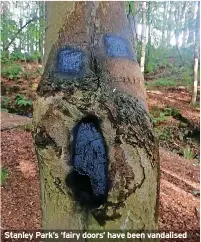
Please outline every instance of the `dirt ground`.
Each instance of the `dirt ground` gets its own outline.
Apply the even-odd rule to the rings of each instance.
[[[2,209],[1,213],[2,219],[2,229],[41,229],[41,223],[40,194],[38,167],[34,149],[32,136],[30,131],[25,131],[16,127],[24,122],[30,122],[31,119],[23,118],[16,116],[11,116],[2,112],[1,149],[1,156],[2,166],[8,168],[8,178],[1,188],[1,195]],[[193,231],[193,233],[200,230],[200,167],[197,160],[188,160],[163,148],[160,148],[160,168],[161,172],[160,189],[159,225],[161,230],[176,231]],[[182,115],[191,116],[192,121],[199,124],[199,109],[188,106],[188,98],[185,93],[181,96],[169,91],[169,100],[173,100],[181,105],[183,111]],[[148,93],[148,101],[149,105],[165,105],[167,95],[162,94]],[[172,101],[172,106],[176,104]],[[195,239],[191,241],[200,241]]]

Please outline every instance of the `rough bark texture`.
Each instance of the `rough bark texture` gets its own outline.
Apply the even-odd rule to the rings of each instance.
[[[143,77],[132,50],[132,32],[124,8],[123,2],[49,2],[47,8],[47,19],[49,28],[46,37],[46,67],[41,81],[38,88],[38,95],[34,105],[35,143],[40,169],[43,221],[43,227],[47,229],[133,229],[139,230],[157,229],[158,225],[159,166],[158,145],[153,132],[153,128],[147,110]],[[75,167],[72,162],[75,134],[75,128],[81,120],[86,117],[96,119],[102,135],[106,149],[108,165],[108,193],[105,200],[100,206],[84,205],[75,195],[75,181],[72,176]],[[65,73],[61,73],[68,65],[62,67],[58,66],[59,53],[66,48],[72,48],[76,51],[76,56],[82,56],[82,72],[72,75]],[[121,57],[122,53],[118,48],[128,49],[132,51]],[[118,56],[112,56],[115,52]],[[50,19],[54,13],[54,18]]]

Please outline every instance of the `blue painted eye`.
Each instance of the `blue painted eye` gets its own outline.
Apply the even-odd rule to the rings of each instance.
[[[79,50],[75,50],[71,48],[67,48],[62,50],[61,50],[58,55],[57,66],[57,72],[71,76],[79,76],[83,74],[85,68],[84,67],[84,54],[83,52]]]
[[[104,43],[107,55],[110,57],[116,57],[125,58],[129,59],[136,60],[136,58],[133,54],[130,42],[126,39],[116,35],[106,34],[104,37]]]

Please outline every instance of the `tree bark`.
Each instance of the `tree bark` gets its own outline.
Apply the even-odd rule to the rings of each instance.
[[[198,2],[198,7],[196,21],[196,25],[195,34],[196,38],[194,50],[194,72],[193,87],[193,91],[191,101],[191,102],[194,106],[196,103],[197,96],[198,82],[198,71],[199,55],[199,51],[200,33],[200,2]]]
[[[138,4],[140,3],[134,2],[130,2],[128,3],[129,5],[129,11],[128,16],[127,16],[132,30],[133,36],[133,43],[135,54],[137,57],[137,53],[138,39],[138,34],[137,30],[138,24],[137,20],[138,20],[137,16],[138,8]],[[133,11],[130,9],[132,9],[131,4],[133,4]]]
[[[43,219],[43,229],[75,229],[79,230],[90,229],[135,229],[141,231],[158,228],[159,169],[158,143],[154,135],[151,120],[148,114],[145,93],[143,76],[141,72],[132,48],[132,32],[125,11],[124,2],[47,2],[47,25],[45,47],[45,57],[46,63],[45,70],[37,91],[37,99],[34,104],[34,135],[36,151],[39,163]],[[90,138],[93,130],[96,134],[101,144]],[[86,148],[86,153],[81,153],[90,139],[87,147],[92,145],[93,149]],[[98,162],[98,157],[105,162]],[[92,151],[94,156],[90,159]],[[80,156],[82,162],[78,162]]]
[[[142,45],[141,52],[140,67],[142,73],[144,73],[145,58],[146,52],[146,2],[144,2],[146,1],[142,2],[142,30],[141,39]]]

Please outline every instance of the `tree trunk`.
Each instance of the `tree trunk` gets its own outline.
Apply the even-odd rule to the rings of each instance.
[[[194,14],[193,14],[195,6],[195,2],[191,2],[189,7],[188,16],[188,31],[189,33],[187,43],[189,44],[194,43],[194,39],[195,35],[194,37],[195,31],[194,32],[195,28]]]
[[[164,7],[163,5],[164,10],[163,15],[163,19],[162,32],[162,36],[161,43],[163,47],[165,43],[165,32],[166,28],[167,16],[167,3],[165,2],[163,3]]]
[[[147,16],[148,20],[147,18],[148,25],[147,23],[148,27],[148,42],[147,46],[148,48],[146,60],[146,65],[150,64],[149,63],[150,58],[151,42],[151,21],[150,19],[151,15],[150,17],[151,13],[151,3],[149,0],[148,5],[148,11],[147,9],[148,13],[148,18]]]
[[[142,45],[141,52],[140,67],[142,73],[144,73],[145,58],[146,52],[146,2],[144,2],[146,1],[142,2],[142,28],[141,39]]]
[[[188,38],[188,28],[186,27],[185,26],[183,32],[182,45],[185,47],[186,46]]]
[[[169,4],[170,8],[169,6],[169,10],[168,12],[169,14],[167,22],[167,40],[166,42],[168,46],[170,46],[171,38],[172,23],[173,13],[173,2],[170,1]]]
[[[22,28],[23,24],[22,12],[23,4],[19,2],[19,4],[18,2],[20,9],[20,13],[19,24],[20,30]],[[22,51],[23,46],[22,41],[23,37],[23,33],[22,32],[19,36],[19,49],[21,53]]]
[[[38,48],[41,55],[42,60],[43,58],[43,50],[44,30],[43,32],[44,26],[44,15],[45,17],[44,8],[44,2],[39,2],[39,18],[40,16],[39,25],[39,39]]]
[[[137,20],[138,4],[138,2],[128,2],[129,6],[129,12],[127,18],[128,16],[129,24],[130,24],[133,35],[133,44],[136,57],[137,55],[138,38],[138,34],[137,29],[138,25]],[[133,4],[133,8],[131,7],[131,4]],[[133,11],[131,10],[133,9]]]
[[[196,36],[195,46],[194,53],[194,74],[193,87],[193,91],[191,101],[192,104],[195,105],[197,97],[198,78],[198,70],[199,54],[199,50],[200,34],[200,2],[198,2],[198,6],[196,22],[195,36]]]
[[[9,51],[5,49],[7,45],[8,41],[8,33],[7,26],[8,16],[9,2],[5,1],[4,1],[2,2],[1,3],[2,14],[1,17],[2,28],[1,33],[2,47],[3,51],[7,51],[5,52]]]
[[[37,99],[34,104],[34,135],[36,151],[39,163],[43,219],[43,229],[74,229],[78,230],[91,229],[135,229],[141,231],[158,228],[159,167],[158,145],[154,135],[151,120],[148,114],[145,96],[144,81],[132,47],[132,32],[125,11],[124,2],[47,2],[47,24],[45,48],[45,70],[37,91]]]
[[[178,49],[180,46],[179,40],[180,32],[180,12],[179,8],[176,8],[174,13],[175,17],[175,23],[178,23],[176,24],[175,33],[176,45]]]
[[[181,14],[181,18],[182,24],[181,22],[183,30],[182,41],[182,46],[186,47],[185,46],[187,41],[188,34],[187,27],[187,11],[186,11],[188,7],[188,2],[184,2],[183,5]]]

